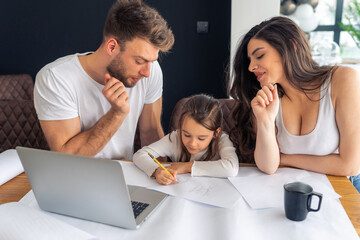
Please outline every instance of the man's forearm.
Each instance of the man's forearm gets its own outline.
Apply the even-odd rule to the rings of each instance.
[[[81,132],[67,141],[60,150],[62,152],[79,155],[88,156],[94,156],[102,150],[119,128],[123,122],[127,115],[123,114],[120,115],[111,110],[103,116],[93,127],[83,132]]]

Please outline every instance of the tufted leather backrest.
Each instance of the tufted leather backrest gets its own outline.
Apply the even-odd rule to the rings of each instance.
[[[223,113],[223,131],[229,133],[232,127],[231,122],[231,118],[230,116],[232,108],[236,102],[232,99],[218,99],[220,102]],[[168,132],[170,133],[172,131],[176,129],[178,120],[182,112],[182,108],[184,104],[188,101],[189,98],[182,98],[184,99],[179,100],[175,106],[172,113],[170,120]]]
[[[13,99],[21,100],[19,99],[26,100],[33,100],[33,87],[34,83],[31,76],[27,74],[14,74],[12,75],[0,75],[0,100],[15,100]]]
[[[44,149],[49,149],[45,138],[41,129],[33,103],[33,88],[34,84],[30,75],[24,74],[19,75],[0,75],[0,152],[20,146]]]

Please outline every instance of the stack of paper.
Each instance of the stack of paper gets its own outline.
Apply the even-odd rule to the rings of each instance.
[[[300,181],[308,184],[314,188],[312,189],[316,192],[322,193],[324,198],[336,199],[340,197],[334,190],[332,187],[327,186],[322,182],[328,182],[328,180],[324,174],[315,173],[297,169],[287,168],[279,168],[274,174],[270,175],[265,174],[256,168],[246,167],[242,167],[239,171],[238,176],[229,178],[230,181],[242,195],[251,208],[255,209],[259,209],[277,207],[283,208],[284,204],[284,192],[283,185],[290,182]]]
[[[1,185],[10,180],[24,171],[23,167],[17,154],[15,149],[10,149],[0,153],[0,185]]]
[[[237,202],[241,197],[240,193],[231,184],[228,179],[224,178],[200,177],[193,177],[189,174],[181,174],[177,175],[178,182],[170,185],[161,185],[157,183],[155,179],[151,179],[143,172],[135,166],[135,164],[121,161],[121,164],[124,170],[126,183],[130,185],[140,186],[165,193],[173,196],[185,198],[189,200],[225,208],[233,208]]]

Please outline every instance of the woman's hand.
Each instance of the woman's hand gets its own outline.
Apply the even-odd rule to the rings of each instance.
[[[266,121],[275,122],[275,119],[279,109],[279,99],[277,89],[277,85],[270,84],[265,86],[260,90],[258,92],[251,102],[252,109],[255,116],[258,121],[262,122]]]
[[[153,175],[156,179],[156,181],[160,184],[164,185],[168,185],[172,183],[177,182],[176,176],[177,172],[175,170],[168,168],[166,169],[172,174],[170,174],[160,167],[158,167],[155,171]]]
[[[277,85],[270,84],[265,86],[260,90],[258,92],[256,96],[252,101],[251,104],[253,112],[256,118],[256,143],[254,155],[255,162],[258,168],[262,171],[268,174],[273,174],[277,169],[279,165],[280,160],[279,151],[279,147],[276,140],[275,119],[277,114],[279,110],[279,99],[277,91]]]

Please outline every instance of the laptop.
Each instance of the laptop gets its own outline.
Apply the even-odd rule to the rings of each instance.
[[[36,199],[41,209],[51,212],[92,221],[129,229],[137,229],[148,217],[163,201],[167,195],[159,192],[141,187],[133,186],[127,186],[125,180],[123,170],[121,165],[118,161],[73,155],[43,150],[21,147],[16,147],[16,149]]]

